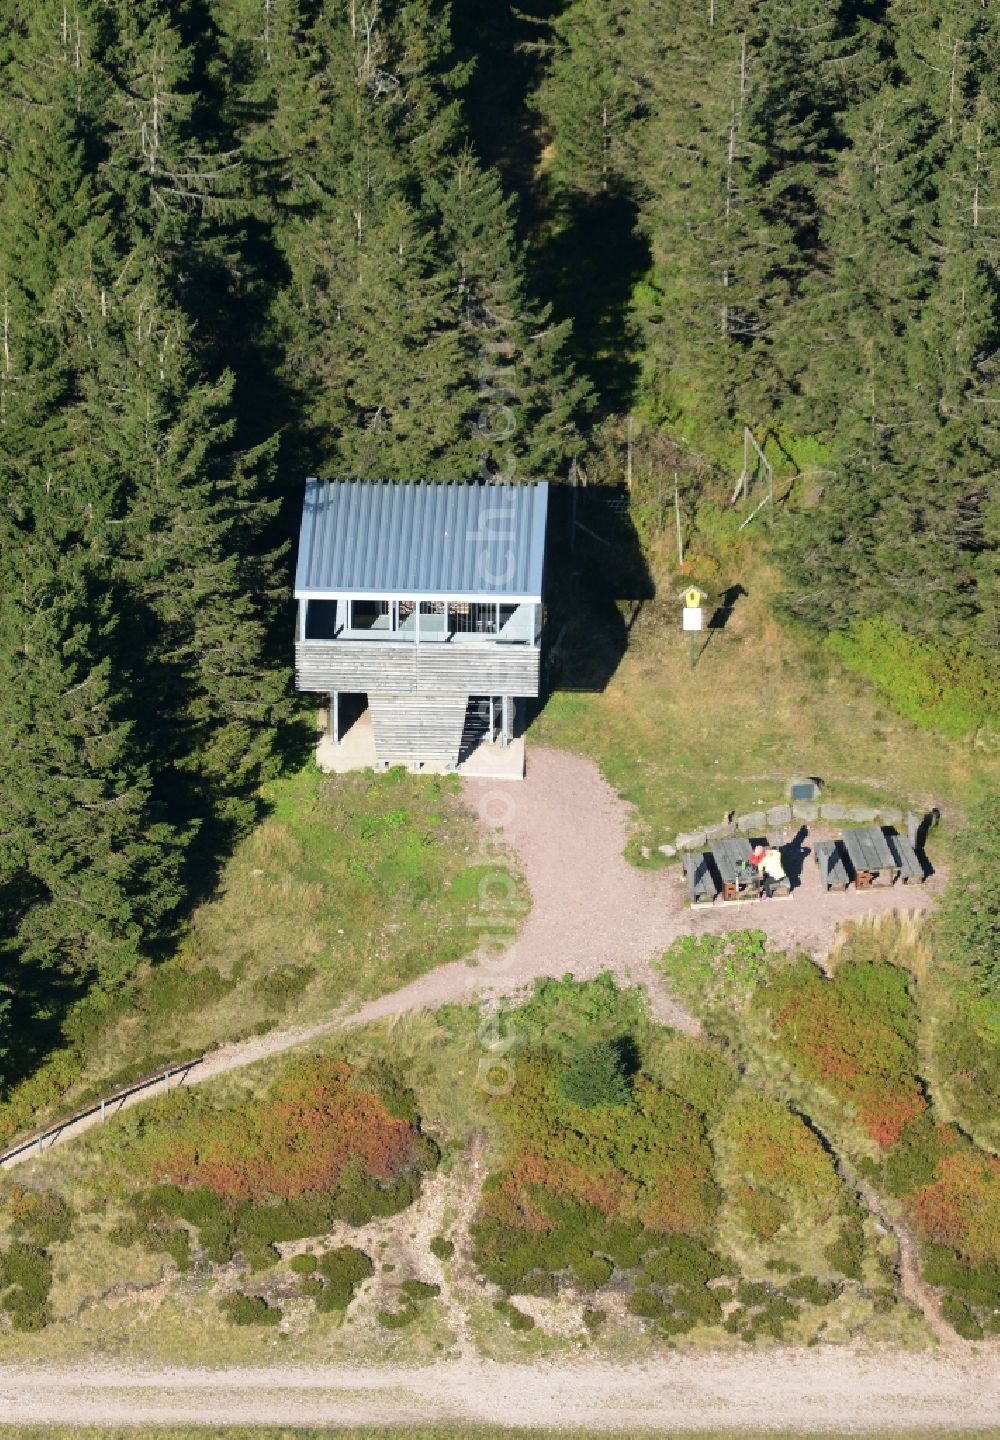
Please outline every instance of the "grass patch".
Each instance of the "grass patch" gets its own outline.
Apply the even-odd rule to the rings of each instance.
[[[628,648],[605,688],[598,693],[555,689],[532,724],[530,738],[536,743],[578,750],[590,755],[616,790],[636,808],[637,833],[630,855],[672,841],[677,832],[719,822],[728,811],[744,812],[784,802],[786,781],[797,773],[822,777],[828,801],[922,809],[937,805],[945,815],[965,808],[1000,769],[997,757],[927,732],[886,706],[868,681],[851,673],[821,645],[775,622],[768,607],[774,580],[748,558],[713,575],[691,572],[711,592],[705,615],[711,619],[728,587],[740,584],[748,593],[737,598],[722,627],[704,631],[696,670],[689,670],[687,637],[680,630],[679,602],[672,597],[687,577],[660,572],[658,589],[665,598],[650,601],[630,630]]]
[[[71,1009],[62,1027],[66,1042],[0,1102],[0,1143],[66,1109],[167,1064],[194,1056],[215,1045],[282,1023],[309,1022],[345,1002],[360,1001],[399,987],[423,972],[468,953],[481,880],[487,869],[514,864],[482,838],[453,777],[416,777],[398,768],[383,776],[360,774],[325,778],[311,765],[265,788],[270,813],[236,851],[222,875],[217,896],[197,910],[176,953],[162,964],[148,968],[116,997],[91,994]]]

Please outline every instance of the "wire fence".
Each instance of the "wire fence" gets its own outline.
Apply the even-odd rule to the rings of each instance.
[[[109,1114],[119,1113],[131,1097],[160,1087],[165,1095],[170,1093],[172,1080],[179,1076],[181,1085],[191,1070],[204,1062],[206,1055],[200,1055],[142,1077],[104,1097],[94,1100],[44,1129],[18,1141],[0,1153],[0,1170],[16,1164],[33,1153],[39,1155],[56,1143],[64,1132],[80,1122],[94,1116],[100,1116],[101,1123],[105,1122]]]

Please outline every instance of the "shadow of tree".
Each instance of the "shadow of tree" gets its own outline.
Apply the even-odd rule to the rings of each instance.
[[[578,369],[594,386],[602,413],[620,413],[629,409],[639,377],[639,350],[630,313],[633,288],[650,267],[651,257],[647,240],[638,230],[638,206],[632,196],[622,191],[609,191],[594,195],[574,195],[563,200],[553,216],[546,235],[539,243],[538,272],[544,285],[544,297],[552,301],[556,319],[572,321],[570,352]]]

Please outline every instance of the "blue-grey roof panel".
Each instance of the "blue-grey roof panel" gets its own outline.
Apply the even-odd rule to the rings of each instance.
[[[311,477],[306,483],[295,584],[295,595],[442,596],[469,598],[541,599],[548,485],[370,481],[321,481]]]

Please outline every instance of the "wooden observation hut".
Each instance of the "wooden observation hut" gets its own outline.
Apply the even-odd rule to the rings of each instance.
[[[518,699],[537,696],[539,690],[543,568],[548,484],[327,481],[306,481],[295,584],[297,608],[295,687],[329,697],[329,738],[339,746],[344,721],[369,711],[376,764],[452,770],[483,739],[506,748],[514,733]]]

